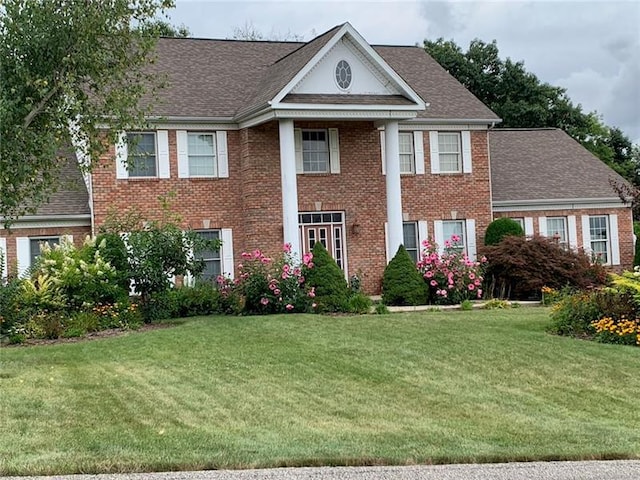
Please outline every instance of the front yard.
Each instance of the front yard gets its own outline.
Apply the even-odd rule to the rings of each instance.
[[[557,459],[640,458],[639,357],[638,348],[601,344],[546,334],[549,309],[522,308],[503,311],[433,312],[360,317],[301,315],[258,317],[209,317],[186,320],[175,327],[85,342],[49,346],[4,348],[0,352],[0,474],[45,474],[312,465],[396,464]]]

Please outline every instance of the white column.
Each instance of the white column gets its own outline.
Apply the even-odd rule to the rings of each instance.
[[[385,152],[386,182],[387,210],[388,234],[388,245],[390,257],[393,258],[399,247],[403,242],[403,223],[401,193],[401,185],[399,155],[399,129],[397,121],[390,121],[385,124]]]
[[[292,119],[280,119],[279,124],[280,152],[281,180],[282,194],[283,216],[284,243],[291,243],[291,253],[301,259],[301,252],[299,236],[298,213],[298,203],[296,173],[295,144],[294,133],[294,124]]]

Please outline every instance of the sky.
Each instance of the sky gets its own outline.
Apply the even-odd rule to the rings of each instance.
[[[341,23],[350,22],[370,44],[405,45],[422,44],[424,39],[434,40],[440,37],[453,40],[466,51],[471,40],[478,38],[486,42],[496,39],[501,57],[524,62],[525,68],[549,84],[566,88],[568,96],[586,112],[596,111],[608,126],[618,126],[635,143],[640,144],[640,0],[588,1],[553,0],[520,1],[400,0],[395,1],[333,0],[247,1],[177,0],[175,9],[169,12],[170,22],[176,25],[184,24],[195,38],[232,38],[235,29],[249,24],[267,37],[299,36],[307,41]]]

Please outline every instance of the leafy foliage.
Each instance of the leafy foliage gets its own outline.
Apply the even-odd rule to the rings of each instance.
[[[506,217],[502,217],[495,220],[489,224],[486,231],[484,241],[485,245],[495,245],[501,242],[503,238],[509,235],[524,236],[524,232],[521,226],[517,222],[510,218]]]
[[[590,259],[583,253],[565,249],[552,239],[538,236],[528,239],[516,236],[506,236],[499,245],[485,246],[482,252],[488,259],[486,278],[490,283],[489,288],[494,297],[521,299],[540,298],[540,292],[544,286],[558,290],[568,286],[580,289],[601,285],[606,282],[606,272],[600,264],[590,264]]]
[[[0,214],[7,224],[18,216],[35,211],[59,185],[59,173],[62,160],[57,155],[73,141],[85,151],[87,167],[105,151],[109,143],[113,143],[117,132],[144,125],[145,115],[153,103],[149,99],[161,84],[161,77],[144,69],[151,62],[156,33],[143,29],[146,24],[154,21],[155,14],[173,5],[170,0],[117,0],[91,1],[5,0],[0,11],[0,79],[0,173]]]
[[[401,244],[396,253],[384,270],[382,284],[382,300],[387,305],[421,305],[426,303],[427,299],[427,287],[423,278],[404,246]]]
[[[313,268],[306,272],[306,284],[315,291],[315,300],[318,312],[342,312],[347,311],[347,304],[349,296],[349,288],[343,272],[338,266],[326,249],[320,242],[316,242],[312,250],[313,258]]]

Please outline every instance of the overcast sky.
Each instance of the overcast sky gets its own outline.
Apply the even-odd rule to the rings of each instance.
[[[411,45],[440,37],[453,40],[465,50],[472,39],[478,38],[486,42],[497,40],[501,57],[524,61],[526,69],[552,85],[565,87],[574,103],[580,103],[585,111],[597,111],[608,125],[620,127],[635,143],[640,143],[640,0],[606,1],[452,1],[408,0],[391,1],[325,0],[257,1],[177,0],[176,8],[169,13],[172,24],[187,26],[193,37],[214,38],[231,38],[235,28],[249,23],[267,36],[293,34],[303,36],[306,41],[347,20],[372,44]]]

